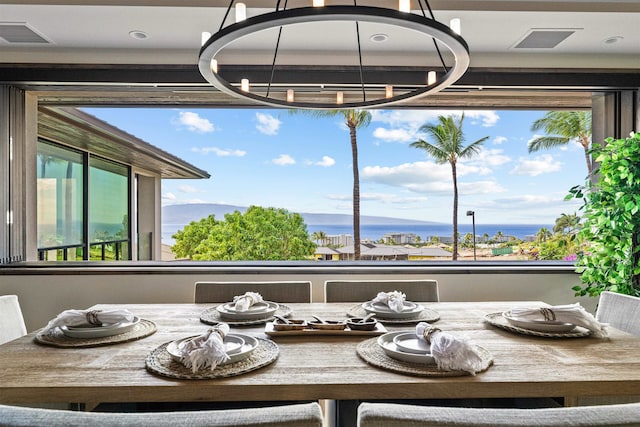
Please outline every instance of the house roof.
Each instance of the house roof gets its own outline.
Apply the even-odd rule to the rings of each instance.
[[[38,135],[48,140],[66,145],[151,172],[157,173],[162,178],[186,178],[193,179],[210,177],[209,173],[167,152],[112,125],[76,108],[66,107],[55,107],[39,106]]]

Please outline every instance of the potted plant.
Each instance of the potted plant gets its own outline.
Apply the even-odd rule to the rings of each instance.
[[[578,255],[577,264],[577,272],[581,273],[582,286],[575,286],[576,296],[597,296],[603,291],[608,290],[640,297],[640,133],[631,133],[628,138],[621,139],[607,138],[604,147],[596,144],[589,151],[599,166],[594,172],[598,179],[594,182],[588,178],[586,185],[573,187],[566,199],[583,199],[582,209],[584,222],[578,236],[583,243],[583,249]]]

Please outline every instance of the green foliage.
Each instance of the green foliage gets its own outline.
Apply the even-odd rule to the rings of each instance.
[[[316,246],[310,238],[302,216],[282,209],[250,206],[243,215],[238,211],[225,215],[225,221],[216,221],[213,215],[196,222],[192,222],[173,236],[177,243],[172,248],[176,256],[198,260],[222,260],[227,261],[250,260],[296,260],[309,259]]]
[[[640,134],[632,133],[629,138],[623,139],[607,138],[605,147],[594,146],[590,151],[595,161],[600,163],[597,184],[572,187],[567,198],[583,199],[584,225],[578,234],[589,244],[579,255],[577,265],[584,286],[573,287],[577,295],[597,296],[604,290],[640,296]]]

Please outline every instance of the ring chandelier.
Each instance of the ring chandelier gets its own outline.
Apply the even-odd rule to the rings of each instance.
[[[452,85],[465,73],[469,65],[469,52],[467,43],[459,34],[453,19],[450,27],[435,20],[427,0],[417,0],[422,14],[411,13],[409,0],[399,0],[399,10],[353,4],[347,5],[324,5],[324,0],[314,0],[312,5],[287,9],[287,1],[278,0],[274,11],[246,17],[247,5],[231,0],[219,30],[212,35],[204,33],[198,66],[203,77],[218,90],[239,99],[274,107],[310,109],[356,109],[387,106],[438,92]],[[356,42],[353,54],[355,66],[325,66],[335,55],[330,51],[310,55],[316,63],[279,63],[284,38],[295,34],[296,42],[307,33],[301,25],[322,25],[328,36],[340,22],[354,23],[352,34]],[[365,27],[370,33],[376,24],[388,29],[393,27],[405,33],[404,43],[422,43],[425,56],[430,55],[430,64],[415,66],[398,66],[396,59],[404,54],[397,48],[389,66],[367,66],[367,51],[363,49],[366,43],[384,42],[387,37],[384,33],[363,34]],[[258,66],[251,64],[239,65],[223,58],[225,50],[232,49],[237,41],[243,41],[246,53],[234,57],[251,57],[252,51],[246,47],[248,37],[253,37],[258,45],[268,39],[266,31],[277,33],[268,61]],[[399,76],[409,68],[419,81],[406,82]],[[225,26],[226,21],[235,4],[236,22]],[[250,79],[253,70],[261,70],[260,78]],[[300,81],[315,70],[316,75],[308,81]],[[289,55],[296,60],[305,55]],[[377,71],[375,79],[370,77]],[[427,17],[427,9],[431,17]]]

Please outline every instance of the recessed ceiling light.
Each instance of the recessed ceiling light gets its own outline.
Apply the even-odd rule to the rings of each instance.
[[[129,32],[130,37],[134,38],[135,39],[142,40],[146,39],[150,37],[149,34],[143,31],[138,30],[134,30]]]
[[[623,40],[625,38],[622,36],[614,36],[606,38],[603,42],[606,44],[614,44],[619,42]]]
[[[387,34],[375,34],[371,36],[370,39],[372,42],[381,43],[387,41],[389,37]]]

